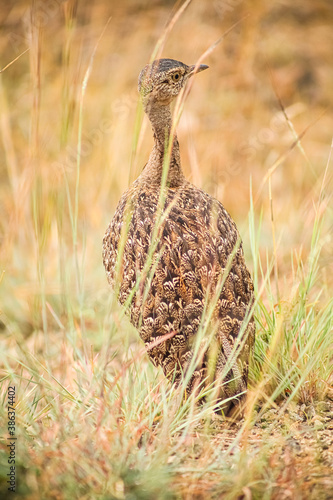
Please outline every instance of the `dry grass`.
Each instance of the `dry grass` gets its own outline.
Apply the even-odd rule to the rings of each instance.
[[[164,29],[176,8],[170,1],[86,2],[47,0],[43,2],[8,2],[0,9],[2,68],[29,49],[0,75],[0,133],[1,137],[0,192],[1,333],[3,350],[0,363],[3,405],[1,410],[0,493],[7,496],[7,386],[16,385],[17,497],[31,499],[118,499],[219,498],[236,499],[332,498],[333,490],[332,351],[333,297],[332,222],[332,161],[333,9],[329,0],[268,3],[263,0],[192,2],[167,34]],[[193,64],[230,26],[249,14],[204,61],[211,68],[196,78],[177,129],[186,177],[222,201],[241,229],[247,260],[253,272],[257,294],[256,317],[258,330],[247,416],[239,425],[231,426],[213,415],[208,403],[198,409],[191,398],[182,406],[181,396],[148,362],[137,335],[109,292],[101,260],[101,239],[120,196],[144,166],[153,141],[145,119],[138,135],[136,76],[149,59],[160,36],[166,34],[162,55]]]

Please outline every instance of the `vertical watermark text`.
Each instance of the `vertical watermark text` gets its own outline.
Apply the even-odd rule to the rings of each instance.
[[[8,436],[7,440],[8,456],[8,461],[9,469],[7,475],[8,490],[14,492],[16,491],[16,444],[17,440],[16,433],[16,413],[15,409],[16,401],[15,402],[16,394],[16,390],[15,386],[9,386],[7,392],[7,404],[8,426]]]

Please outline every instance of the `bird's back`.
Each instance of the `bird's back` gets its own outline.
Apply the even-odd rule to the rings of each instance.
[[[161,365],[165,374],[169,379],[180,380],[192,357],[196,336],[203,333],[202,346],[188,390],[208,377],[215,379],[222,376],[219,398],[234,396],[246,389],[249,357],[254,343],[254,323],[249,313],[253,300],[253,284],[244,260],[242,247],[236,225],[222,205],[209,195],[186,181],[175,189],[166,189],[165,198],[161,199],[159,186],[153,187],[141,182],[140,177],[121,198],[114,216],[106,232],[103,243],[103,259],[109,281],[112,285],[116,277],[119,284],[119,301],[123,304],[128,300],[131,321],[148,347],[148,354],[155,365]],[[244,318],[247,324],[242,328]],[[119,274],[115,276],[117,267]]]

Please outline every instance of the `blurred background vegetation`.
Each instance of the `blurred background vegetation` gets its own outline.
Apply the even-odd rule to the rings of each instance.
[[[73,393],[82,390],[94,373],[95,354],[106,344],[111,351],[106,364],[110,373],[123,375],[124,359],[131,359],[142,347],[135,332],[112,301],[101,259],[101,240],[122,193],[141,172],[153,144],[150,126],[144,118],[142,132],[137,138],[137,77],[149,59],[167,24],[181,4],[166,0],[88,1],[67,0],[1,1],[0,46],[2,68],[21,56],[0,74],[0,276],[2,348],[7,355],[1,366],[3,376],[21,373],[22,399],[26,380],[37,376],[41,397],[25,395],[22,420],[29,412],[36,437],[44,429],[40,441],[50,442],[46,421],[61,422],[62,406],[54,406],[45,395],[54,389],[52,377]],[[242,235],[248,265],[255,275],[257,291],[266,272],[272,280],[271,291],[261,298],[271,315],[284,308],[284,318],[297,300],[297,287],[311,267],[303,267],[316,244],[321,251],[312,282],[304,296],[314,317],[333,297],[332,192],[332,162],[329,166],[333,127],[333,6],[331,0],[266,1],[262,0],[193,0],[166,37],[161,55],[194,65],[200,55],[237,21],[242,20],[204,61],[210,69],[196,78],[178,127],[183,167],[188,179],[220,200],[234,218]],[[254,246],[249,226],[250,186],[254,203],[252,217],[262,228]],[[258,320],[258,326],[274,331],[268,315]],[[314,241],[313,227],[321,220],[321,239]],[[117,486],[120,475],[114,481],[115,496],[104,498],[125,498]],[[50,376],[50,386],[41,386],[44,367]],[[105,431],[103,449],[109,451],[111,436]],[[43,462],[36,451],[34,458],[38,470]],[[151,495],[132,498],[158,498],[153,486]],[[266,338],[258,328],[258,342]],[[294,319],[290,316],[288,325],[292,328]],[[295,347],[291,340],[287,353]],[[90,359],[91,372],[85,367]],[[87,454],[83,445],[79,453]],[[258,269],[259,256],[263,270]]]
[[[21,2],[3,2],[1,10],[1,50],[3,67],[26,49],[31,49],[1,74],[1,206],[1,265],[5,272],[1,286],[5,293],[1,307],[9,322],[17,320],[26,334],[41,326],[40,301],[41,285],[49,305],[44,312],[44,320],[55,326],[51,307],[61,316],[66,309],[63,297],[83,290],[91,296],[91,305],[106,286],[100,255],[101,238],[121,194],[139,173],[148,157],[152,142],[149,125],[136,157],[133,153],[133,138],[137,101],[137,77],[142,67],[149,61],[153,49],[175,7],[171,1],[88,2],[48,0],[44,2]],[[309,248],[315,201],[318,197],[331,144],[333,125],[332,105],[333,95],[333,9],[330,1],[307,2],[216,0],[212,2],[193,2],[168,36],[162,54],[191,64],[236,21],[248,14],[205,61],[211,68],[196,80],[178,128],[184,169],[188,178],[223,202],[242,230],[244,240],[251,179],[256,212],[265,209],[262,251],[272,250],[268,188],[263,179],[274,162],[289,151],[296,137],[281,112],[278,94],[298,135],[307,129],[301,148],[295,147],[274,172],[271,187],[276,228],[279,275],[282,281],[288,281],[291,250],[305,255]],[[95,48],[95,55],[82,105],[82,141],[77,220],[75,211],[79,110],[83,80]],[[323,255],[327,284],[332,285],[332,244],[327,243]],[[73,244],[76,248],[82,283],[76,285]],[[98,41],[109,17],[110,21],[102,38]]]
[[[1,38],[2,68],[29,47],[28,52],[1,74],[1,171],[1,266],[5,273],[1,287],[5,291],[1,308],[8,322],[15,321],[26,334],[41,327],[41,320],[55,327],[52,308],[58,316],[67,315],[66,294],[79,296],[84,290],[90,297],[92,321],[95,315],[94,302],[106,287],[100,254],[101,239],[121,194],[139,173],[148,157],[152,142],[149,125],[137,153],[133,154],[133,139],[137,102],[137,77],[142,67],[149,61],[153,48],[176,7],[172,1],[86,2],[48,0],[41,2],[24,2],[3,2],[1,10]],[[305,256],[309,250],[312,223],[332,140],[333,60],[333,8],[330,1],[311,2],[215,0],[211,2],[193,2],[168,36],[162,54],[191,64],[235,22],[248,15],[225,39],[205,61],[211,69],[196,79],[178,129],[184,170],[189,179],[222,201],[241,229],[245,243],[251,179],[256,213],[264,209],[262,252],[272,251],[270,200],[265,176],[276,160],[287,154],[272,176],[271,195],[274,213],[280,286],[289,285],[290,252]],[[327,242],[322,257],[327,286],[332,286],[332,244]],[[79,180],[77,176],[77,155],[80,99],[82,103],[82,143]],[[95,48],[95,55],[84,97],[81,86]],[[279,96],[295,130],[294,134],[280,110]],[[302,146],[291,149],[296,137],[306,130]],[[41,304],[41,288],[49,305]],[[98,40],[110,16],[110,20],[100,41]]]

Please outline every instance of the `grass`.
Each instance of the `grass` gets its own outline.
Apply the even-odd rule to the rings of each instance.
[[[152,6],[137,0],[134,6],[98,1],[91,7],[76,2],[33,4],[31,17],[26,11],[30,3],[8,6],[1,40],[6,68],[0,76],[2,159],[0,170],[1,214],[1,392],[0,493],[7,498],[8,448],[8,386],[16,386],[16,491],[12,498],[42,499],[167,499],[218,498],[235,499],[330,498],[333,490],[331,475],[333,451],[332,405],[333,353],[331,157],[332,97],[329,88],[333,79],[331,47],[333,15],[328,2],[306,2],[268,7],[265,2],[254,1],[248,18],[245,3],[205,5],[193,2],[164,30],[172,9],[160,3]],[[199,407],[192,396],[183,402],[182,389],[174,389],[148,360],[137,335],[107,287],[101,259],[101,239],[120,196],[144,165],[151,147],[150,128],[137,112],[136,76],[149,59],[155,45],[165,55],[193,63],[240,18],[244,20],[206,57],[210,70],[196,77],[177,128],[186,176],[222,201],[240,228],[256,291],[255,313],[257,334],[245,420],[234,426],[214,414],[210,400]],[[328,43],[313,43],[324,36]]]

